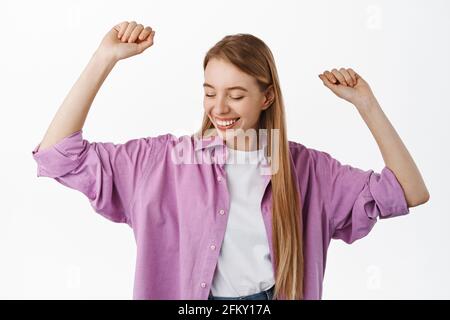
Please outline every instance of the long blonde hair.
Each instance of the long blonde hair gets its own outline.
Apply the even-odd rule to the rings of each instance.
[[[290,165],[290,155],[286,129],[284,105],[274,58],[268,46],[260,39],[250,34],[239,33],[234,35],[227,35],[209,50],[204,59],[203,66],[205,70],[210,59],[215,58],[222,59],[231,63],[242,71],[255,78],[262,93],[273,84],[274,99],[270,107],[262,111],[259,121],[259,128],[267,129],[268,157],[272,158],[273,151],[272,149],[273,129],[278,129],[279,135],[278,153],[279,165],[275,173],[271,176],[272,198],[272,239],[274,255],[275,275],[275,282],[274,299],[280,298],[291,300],[298,300],[303,299],[304,266],[303,259],[303,227],[302,212],[300,203],[301,199],[294,177],[294,170]],[[198,134],[204,137],[206,129],[210,131],[215,128],[207,114],[204,113],[201,129]]]

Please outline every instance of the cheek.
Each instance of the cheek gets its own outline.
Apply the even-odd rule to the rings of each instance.
[[[252,103],[247,103],[241,103],[236,105],[234,109],[235,111],[241,115],[241,116],[249,119],[256,118],[258,117],[259,111],[257,107]]]
[[[208,113],[210,113],[208,112],[212,109],[213,105],[211,102],[204,100],[203,103],[203,107],[205,112]]]

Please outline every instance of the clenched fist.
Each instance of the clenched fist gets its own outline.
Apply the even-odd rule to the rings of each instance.
[[[338,71],[335,67],[331,72],[327,70],[317,76],[323,81],[323,84],[339,97],[348,101],[358,107],[369,104],[376,99],[369,85],[360,75],[350,68],[340,68]]]
[[[118,61],[141,53],[151,46],[153,45],[155,32],[150,26],[145,27],[141,24],[137,24],[135,21],[129,22],[125,21],[113,27],[104,37],[98,49],[101,52],[115,61]]]

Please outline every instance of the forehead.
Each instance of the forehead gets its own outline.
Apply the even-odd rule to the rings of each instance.
[[[251,76],[243,72],[231,63],[221,59],[214,58],[209,61],[206,67],[204,72],[205,82],[212,85],[217,89],[226,88],[234,86],[242,86],[251,89],[256,86],[255,79]]]

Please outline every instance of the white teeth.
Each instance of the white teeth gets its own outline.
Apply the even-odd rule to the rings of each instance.
[[[237,121],[237,119],[225,121],[220,120],[216,119],[216,123],[221,126],[228,126],[232,124]]]

